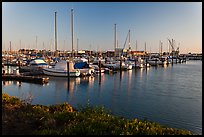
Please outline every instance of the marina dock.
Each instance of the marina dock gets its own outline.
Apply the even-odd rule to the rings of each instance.
[[[44,84],[48,83],[49,77],[45,77],[35,76],[26,76],[18,75],[9,74],[5,75],[2,75],[2,80],[14,80],[26,82],[38,83],[39,84]]]

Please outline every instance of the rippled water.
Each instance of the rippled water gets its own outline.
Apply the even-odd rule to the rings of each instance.
[[[81,78],[71,78],[69,85],[66,78],[54,77],[50,77],[49,83],[45,85],[34,84],[23,82],[20,85],[19,82],[2,82],[2,91],[10,95],[14,95],[23,98],[30,96],[34,97],[33,98],[32,104],[37,104],[48,105],[66,102],[77,108],[80,105],[86,105],[88,102],[92,105],[102,105],[109,109],[113,114],[131,119],[134,118],[146,119],[171,127],[186,129],[202,135],[202,61],[188,61],[187,63],[170,65],[166,67],[151,67],[146,70],[142,69],[124,71],[120,74],[119,72],[111,75],[107,74],[103,74],[100,79],[100,76]]]

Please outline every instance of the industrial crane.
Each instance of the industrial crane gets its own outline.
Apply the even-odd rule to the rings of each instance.
[[[130,30],[129,30],[124,44],[122,51],[122,55],[120,56],[123,56],[123,51],[125,48],[126,43],[129,36],[129,49],[131,49],[130,44]]]
[[[172,47],[172,53],[171,51],[172,55],[173,56],[175,56],[173,55],[178,56],[179,52],[179,45],[175,51],[174,44],[175,44],[175,40],[171,39],[173,40],[168,39],[169,42],[171,47]]]

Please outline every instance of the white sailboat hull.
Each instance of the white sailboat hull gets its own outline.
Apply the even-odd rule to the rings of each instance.
[[[43,71],[44,74],[47,75],[54,76],[67,77],[68,75],[67,71],[54,69],[46,68],[44,68]],[[74,70],[76,71],[70,71],[69,73],[70,77],[76,77],[80,76],[80,71],[78,70]]]
[[[84,76],[88,75],[92,75],[94,73],[94,69],[88,68],[85,68],[81,69],[77,69],[81,72],[79,73]]]

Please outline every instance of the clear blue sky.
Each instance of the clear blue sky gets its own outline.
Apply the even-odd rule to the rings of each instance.
[[[167,38],[176,40],[176,47],[180,46],[180,53],[186,53],[190,52],[194,53],[198,53],[202,52],[202,2],[2,2],[2,48],[8,50],[9,48],[9,42],[11,41],[13,49],[26,48],[36,48],[36,35],[37,37],[37,49],[50,49],[54,50],[54,12],[57,11],[58,45],[58,50],[71,50],[71,9],[74,8],[74,49],[76,49],[77,41],[77,37],[79,40],[79,50],[83,49],[102,50],[114,50],[114,24],[117,24],[118,46],[123,48],[129,28],[131,32],[131,46],[134,51],[136,47],[135,45],[137,39],[137,50],[144,50],[146,41],[146,48],[148,52],[159,52],[159,41],[163,41],[163,51],[167,51]],[[128,48],[127,44],[124,48]]]

